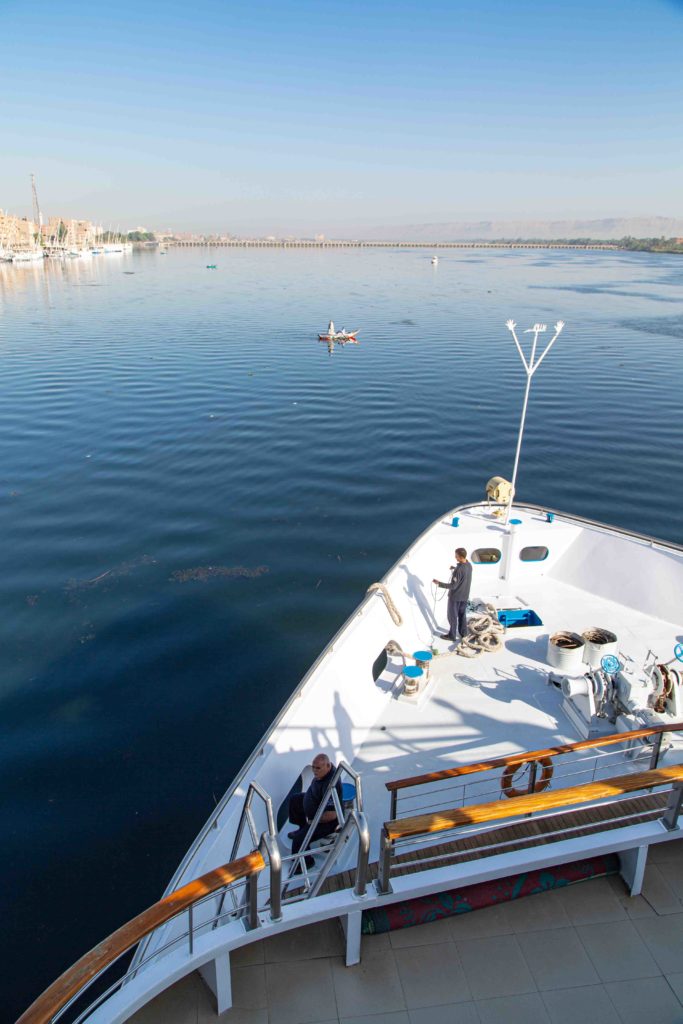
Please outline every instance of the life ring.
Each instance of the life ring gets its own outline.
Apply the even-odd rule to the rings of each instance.
[[[533,760],[512,765],[508,765],[503,774],[501,780],[501,788],[506,797],[510,798],[519,796],[528,795],[529,789],[517,789],[512,785],[512,781],[515,775],[524,764],[534,764]],[[552,761],[549,757],[540,757],[535,762],[537,765],[542,766],[542,772],[540,778],[537,778],[533,789],[534,794],[547,789],[553,776],[554,768]]]

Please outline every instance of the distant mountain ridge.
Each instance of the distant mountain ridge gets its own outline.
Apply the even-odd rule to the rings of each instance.
[[[598,240],[618,239],[628,236],[639,238],[683,237],[683,219],[656,217],[610,218],[591,220],[562,220],[554,221],[532,220],[458,222],[380,226],[366,230],[361,237],[368,240],[409,241],[490,241],[501,239],[536,239],[545,240],[556,239],[589,238]]]

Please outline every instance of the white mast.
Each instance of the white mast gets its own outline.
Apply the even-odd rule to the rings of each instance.
[[[42,216],[39,205],[35,180],[35,176],[33,173],[30,175],[31,181],[34,218],[37,226],[38,236],[37,242],[38,246],[42,247]]]
[[[556,340],[564,327],[564,321],[559,321],[554,325],[555,334],[539,358],[535,361],[536,352],[539,334],[545,332],[547,328],[545,324],[538,323],[523,333],[534,333],[530,358],[528,362],[521,347],[516,334],[516,323],[511,319],[506,322],[507,327],[511,332],[526,373],[526,386],[518,436],[512,479],[511,493],[506,512],[505,525],[509,522],[510,514],[515,494],[516,481],[519,463],[528,402],[532,377]]]

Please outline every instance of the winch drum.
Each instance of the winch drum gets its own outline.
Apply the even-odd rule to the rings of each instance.
[[[596,627],[584,631],[582,635],[585,645],[583,656],[584,662],[594,669],[600,669],[602,658],[606,655],[616,655],[618,644],[617,636],[609,630],[602,628]]]
[[[551,666],[568,675],[582,675],[582,670],[585,643],[583,637],[576,633],[569,631],[561,631],[550,636],[548,640],[547,661]]]

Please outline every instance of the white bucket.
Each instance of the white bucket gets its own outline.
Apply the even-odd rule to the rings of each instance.
[[[616,655],[618,644],[617,636],[612,632],[606,629],[598,627],[594,627],[583,632],[582,636],[585,642],[585,646],[583,658],[584,662],[592,668],[600,668],[602,658],[606,655]]]
[[[550,665],[569,675],[581,675],[585,643],[583,637],[570,631],[559,631],[548,638],[547,660]]]

